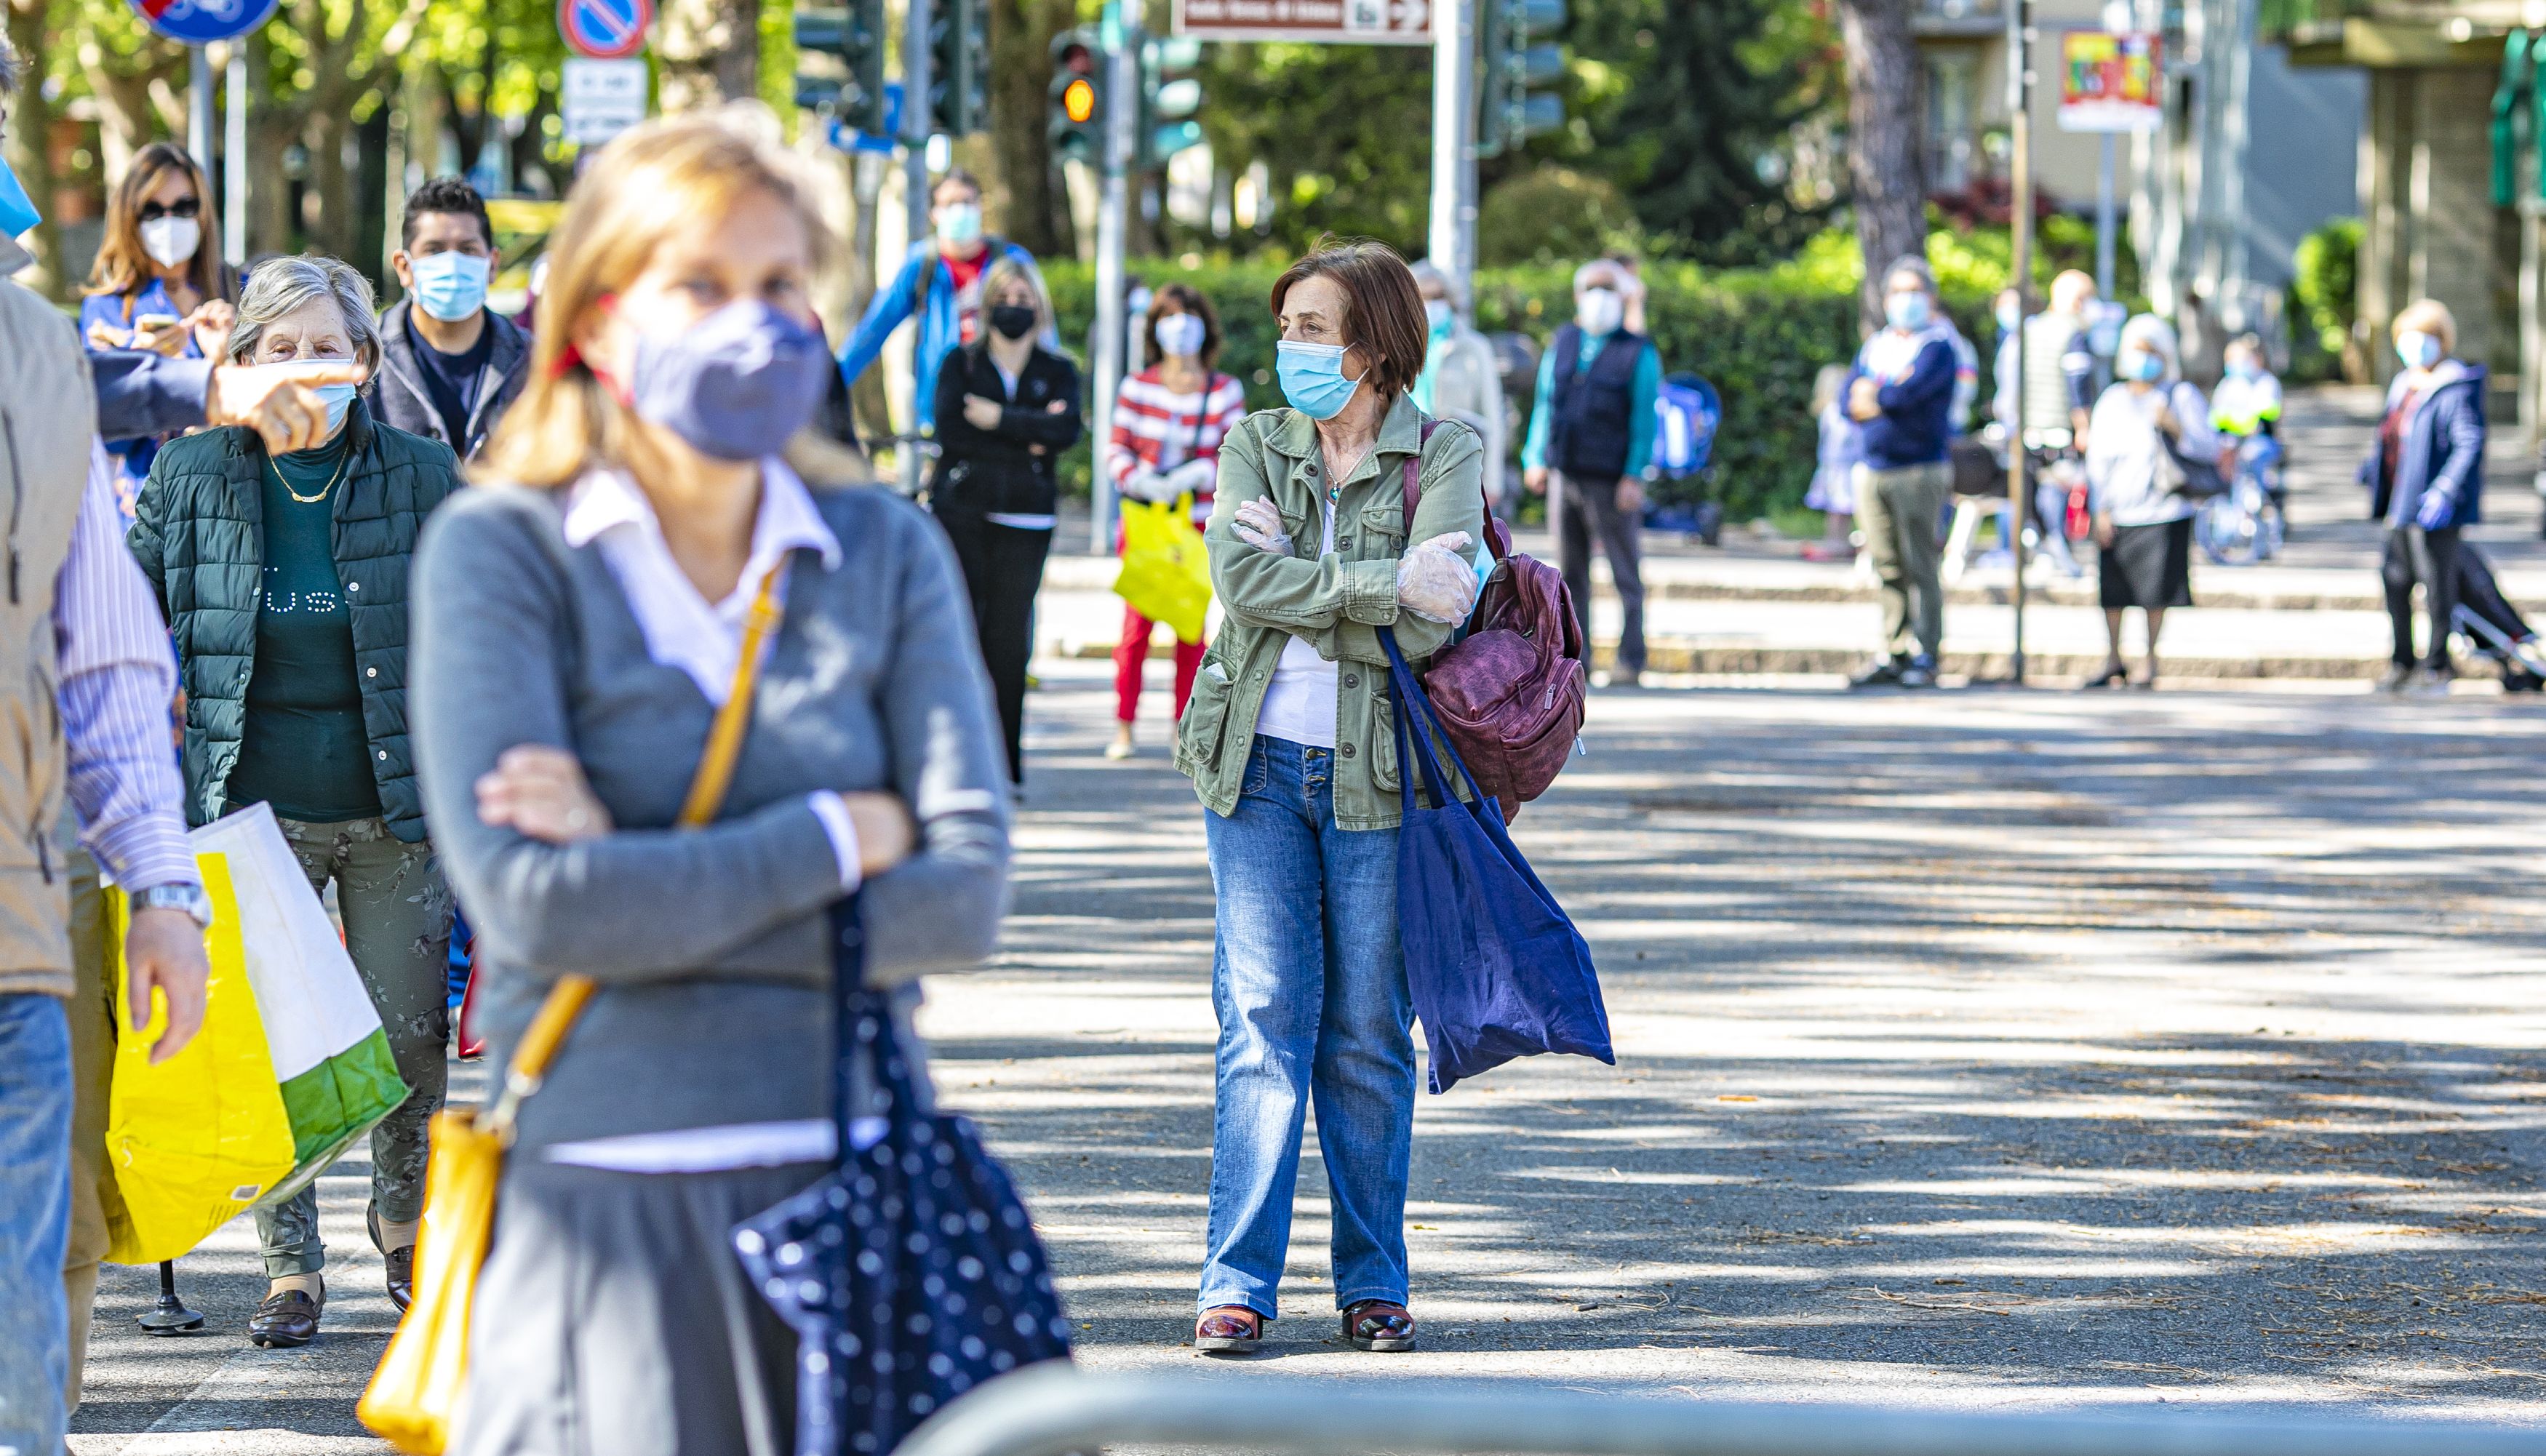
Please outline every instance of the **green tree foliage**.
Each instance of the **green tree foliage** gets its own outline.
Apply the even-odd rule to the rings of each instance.
[[[1835,93],[1826,24],[1791,0],[1575,0],[1568,41],[1575,56],[1572,104],[1582,124],[1562,150],[1578,167],[1604,175],[1621,191],[1658,249],[1726,263],[1755,262],[1787,254],[1818,225],[1816,208],[1798,208],[1786,197],[1781,145],[1793,125],[1829,102]]]
[[[1559,166],[1544,164],[1496,183],[1482,199],[1478,223],[1478,258],[1487,267],[1577,261],[1636,241],[1635,218],[1608,180]]]
[[[1207,102],[1201,120],[1220,165],[1238,172],[1259,159],[1269,168],[1274,209],[1268,248],[1295,255],[1326,232],[1380,238],[1403,249],[1420,250],[1428,227],[1431,105],[1430,50],[1413,46],[1266,43],[1208,46],[1200,74]]]

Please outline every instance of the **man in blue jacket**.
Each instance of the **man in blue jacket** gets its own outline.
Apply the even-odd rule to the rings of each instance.
[[[875,363],[893,332],[916,314],[919,326],[911,360],[915,377],[913,430],[923,435],[933,433],[935,385],[940,364],[951,351],[973,341],[980,331],[980,280],[994,262],[1009,256],[1034,269],[1034,260],[1023,248],[983,231],[980,185],[970,173],[958,168],[941,175],[931,192],[933,236],[915,241],[902,267],[876,294],[840,357],[841,374],[852,385]],[[1058,338],[1048,333],[1044,343],[1057,350]]]
[[[2487,437],[2485,368],[2454,359],[2455,320],[2444,304],[2428,299],[2413,302],[2397,316],[2391,331],[2403,370],[2392,381],[2385,412],[2358,477],[2373,493],[2371,514],[2388,528],[2380,573],[2393,634],[2391,666],[2378,684],[2383,692],[2415,690],[2445,693],[2455,673],[2447,642],[2457,602],[2457,569],[2462,529],[2479,522]],[[2417,583],[2423,589],[2427,636],[2419,669],[2416,668],[2412,592]]]
[[[1889,266],[1883,283],[1887,326],[1865,341],[1842,392],[1846,412],[1862,426],[1862,446],[1868,472],[1857,516],[1881,586],[1884,620],[1883,653],[1850,686],[1933,687],[1942,633],[1942,598],[1937,529],[1951,486],[1948,450],[1958,366],[1952,330],[1943,320],[1932,272],[1922,258],[1906,255]]]
[[[1652,341],[1627,326],[1627,299],[1641,288],[1618,263],[1602,258],[1582,265],[1574,279],[1576,318],[1559,328],[1542,358],[1531,420],[1522,455],[1527,489],[1550,495],[1549,516],[1584,642],[1589,642],[1590,553],[1596,538],[1610,564],[1624,619],[1609,686],[1638,687],[1646,660],[1640,557],[1644,484],[1652,463],[1661,366]]]

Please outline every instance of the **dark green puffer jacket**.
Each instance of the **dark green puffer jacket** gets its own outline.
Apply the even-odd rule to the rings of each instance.
[[[129,544],[173,627],[187,699],[184,758],[191,823],[205,824],[221,815],[244,734],[245,698],[254,665],[263,566],[261,474],[267,459],[261,438],[245,427],[222,427],[172,441],[158,452],[138,500]],[[459,484],[456,457],[447,445],[375,423],[359,400],[348,415],[354,457],[332,499],[332,550],[350,618],[366,726],[383,817],[396,838],[415,843],[426,836],[408,737],[406,703],[409,563],[425,519]]]

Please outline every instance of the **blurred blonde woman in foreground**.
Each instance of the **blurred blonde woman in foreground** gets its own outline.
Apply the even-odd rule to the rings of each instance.
[[[920,972],[971,966],[990,949],[1002,909],[1008,849],[1001,742],[957,568],[941,532],[908,502],[849,482],[848,462],[817,457],[805,432],[832,370],[806,290],[831,241],[785,157],[706,119],[654,123],[612,143],[576,187],[551,252],[531,382],[492,442],[485,471],[432,523],[419,572],[416,709],[427,803],[485,953],[491,1062],[503,1066],[550,987],[571,973],[601,985],[535,1096],[524,1103],[473,1309],[470,1380],[451,1448],[457,1453],[782,1454],[793,1444],[796,1340],[747,1283],[728,1242],[731,1226],[820,1179],[832,1160],[828,905],[863,884],[869,971],[907,1015]],[[745,620],[765,593],[784,611],[759,666],[747,731],[721,813],[696,832],[673,831],[717,709],[742,680]]]

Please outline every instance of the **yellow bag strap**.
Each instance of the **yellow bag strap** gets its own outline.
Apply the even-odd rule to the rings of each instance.
[[[765,574],[749,610],[734,677],[727,697],[715,716],[703,755],[694,775],[676,825],[692,830],[713,820],[726,797],[748,726],[756,683],[768,641],[784,617],[777,600],[780,583],[795,558],[792,552]],[[544,1000],[508,1066],[503,1090],[485,1120],[485,1128],[508,1138],[521,1101],[536,1092],[568,1033],[598,988],[592,977],[576,975],[560,978]]]

